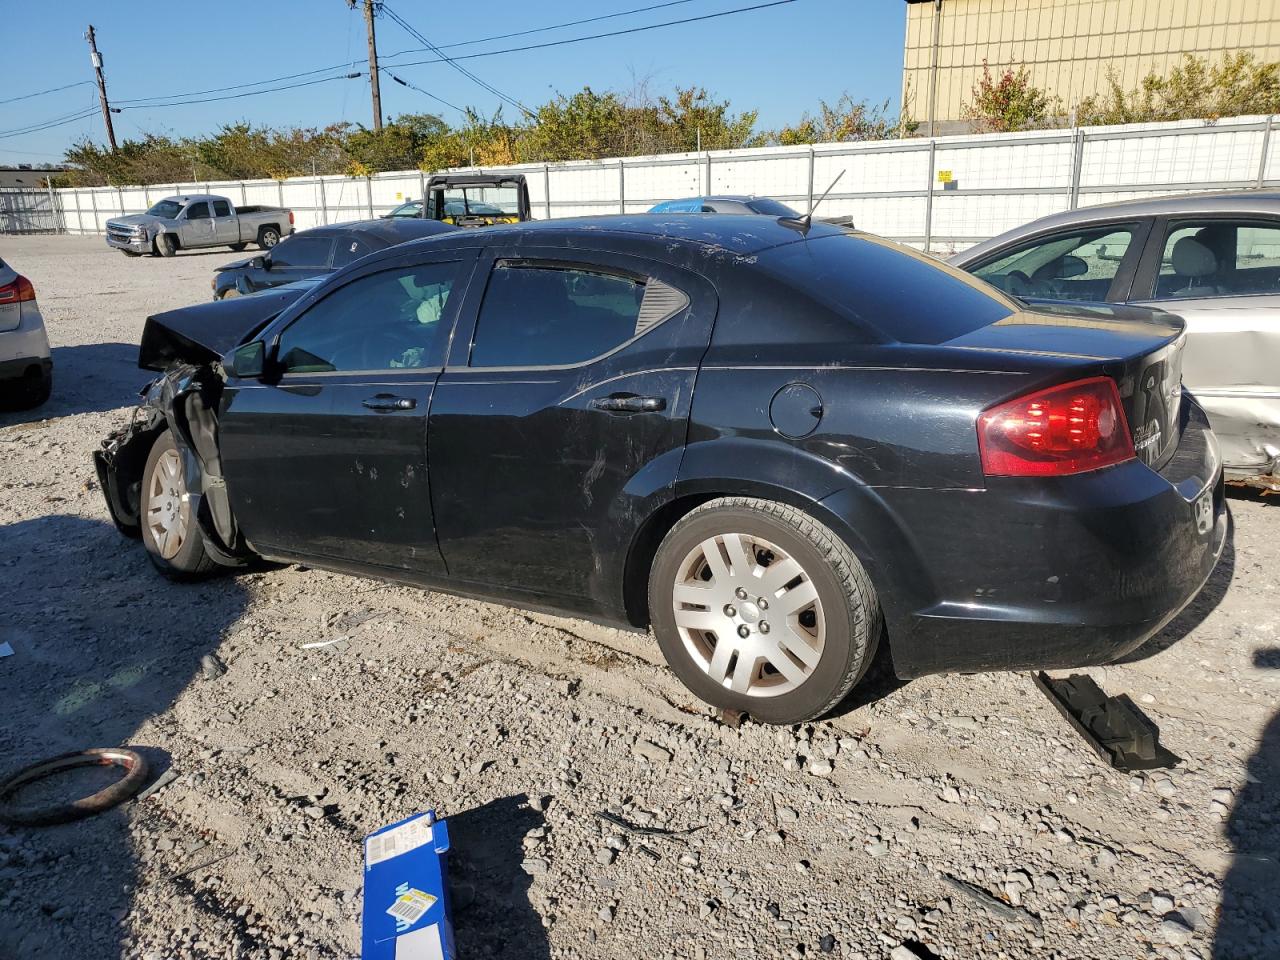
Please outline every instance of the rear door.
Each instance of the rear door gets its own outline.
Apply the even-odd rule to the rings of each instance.
[[[329,292],[267,333],[268,349],[278,367],[278,378],[270,382],[232,380],[225,393],[220,420],[220,438],[228,495],[241,528],[257,550],[273,556],[302,557],[431,577],[443,572],[433,526],[425,441],[426,418],[456,310],[475,258],[472,251],[443,251],[436,257],[413,256],[380,263]]]
[[[486,254],[487,284],[462,318],[432,404],[429,431],[433,498],[441,547],[451,578],[536,596],[590,598],[607,605],[617,584],[630,533],[651,508],[669,498],[686,439],[691,396],[698,365],[709,341],[717,301],[709,283],[697,275],[640,258],[590,251],[521,247]]]
[[[269,287],[330,273],[335,240],[331,235],[298,234],[283,239],[264,256],[270,260],[270,270],[254,272],[251,279],[255,287]]]
[[[1267,468],[1280,448],[1280,318],[1280,219],[1240,215],[1163,219],[1155,230],[1132,289],[1132,302],[1163,308],[1184,318],[1189,328],[1182,373],[1185,384],[1207,410],[1222,447],[1225,465],[1239,469]]]
[[[222,199],[215,199],[210,202],[213,215],[213,230],[216,241],[220,244],[236,244],[240,241],[238,223],[234,209],[228,200]]]

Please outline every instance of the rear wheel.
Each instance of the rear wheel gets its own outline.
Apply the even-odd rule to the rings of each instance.
[[[676,525],[659,546],[650,574],[649,605],[654,631],[669,666],[693,693],[714,706],[744,711],[763,722],[787,724],[810,720],[829,712],[850,692],[872,660],[881,630],[881,614],[870,579],[850,549],[835,533],[800,510],[776,502],[747,498],[722,498],[698,507]]]
[[[187,578],[207,573],[215,569],[217,564],[206,554],[197,524],[192,499],[188,494],[181,457],[171,432],[166,429],[156,440],[148,457],[143,473],[140,503],[142,539],[151,560],[164,575],[177,579]]]
[[[280,233],[275,227],[262,227],[259,231],[257,239],[257,243],[261,249],[269,249],[275,246],[280,240]]]
[[[176,243],[174,237],[168,234],[158,234],[155,240],[155,250],[158,255],[166,258],[173,257],[176,253]]]

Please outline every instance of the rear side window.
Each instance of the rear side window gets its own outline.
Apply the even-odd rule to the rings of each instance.
[[[226,217],[231,215],[231,210],[228,201],[222,200],[214,200],[212,202],[214,217]]]
[[[271,250],[270,258],[274,266],[322,267],[328,266],[330,250],[334,241],[329,237],[311,237],[296,236],[285,239]]]
[[[798,217],[799,213],[790,207],[772,198],[756,198],[747,202],[746,206],[756,214],[778,217]]]
[[[610,351],[636,336],[646,283],[628,277],[567,265],[563,267],[498,262],[491,274],[478,320],[471,356],[471,366],[555,366],[577,364]]]
[[[1018,306],[991,287],[958,270],[919,253],[867,235],[844,234],[794,242],[767,252],[759,261],[767,272],[802,290],[821,303],[892,340],[909,343],[932,344],[945,342],[993,323],[1014,313]]]

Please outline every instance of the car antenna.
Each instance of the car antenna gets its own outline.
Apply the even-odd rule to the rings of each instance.
[[[825,199],[844,174],[845,170],[841,170],[820,197],[810,207],[808,213],[801,217],[778,217],[779,224],[794,229],[806,235],[810,229],[814,212]]]

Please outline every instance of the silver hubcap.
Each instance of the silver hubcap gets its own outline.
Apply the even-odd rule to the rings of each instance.
[[[704,540],[688,553],[681,565],[672,593],[675,621],[686,650],[701,669],[718,685],[740,694],[764,697],[790,692],[805,682],[819,663],[825,643],[825,621],[815,585],[798,562],[774,543],[743,534],[729,533]]]
[[[190,508],[183,478],[180,459],[176,451],[171,449],[162,454],[156,463],[150,479],[147,524],[156,547],[163,559],[171,559],[180,550],[187,536]]]

